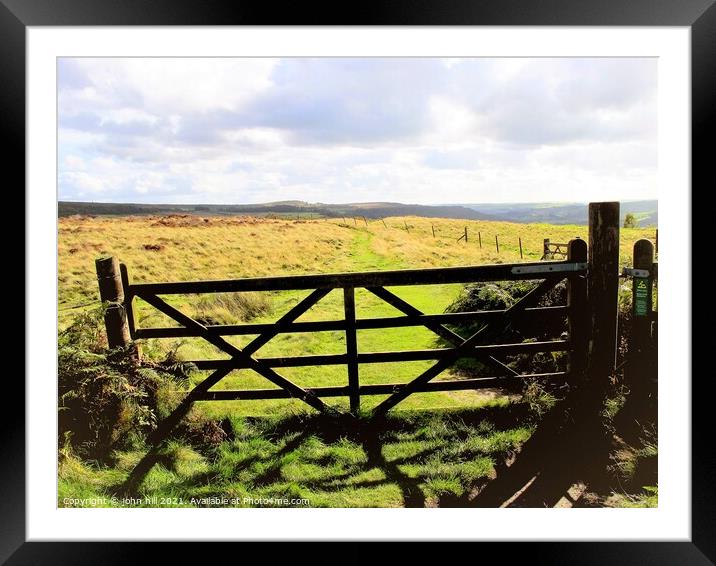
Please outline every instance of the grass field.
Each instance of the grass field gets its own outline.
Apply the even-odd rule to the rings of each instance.
[[[500,402],[477,409],[438,412],[406,412],[391,418],[383,428],[360,430],[306,415],[287,418],[231,419],[235,437],[209,452],[178,442],[171,442],[145,480],[137,496],[150,499],[140,506],[157,506],[150,498],[158,496],[173,500],[171,506],[224,506],[214,498],[235,498],[238,506],[385,507],[455,505],[468,500],[476,484],[491,477],[496,457],[519,446],[531,433],[531,425],[514,426],[517,415]],[[92,470],[71,456],[61,456],[59,500],[65,506],[82,506],[71,499],[95,500],[97,506],[125,506],[107,496],[112,487],[118,485],[142,456],[142,451],[120,453],[115,467]]]
[[[514,402],[496,395],[465,391],[415,394],[399,405],[391,426],[371,437],[328,433],[300,401],[280,400],[199,403],[198,410],[209,418],[229,420],[232,438],[208,453],[178,442],[167,447],[165,463],[155,466],[143,485],[143,494],[171,497],[186,504],[195,498],[232,494],[237,497],[276,498],[289,495],[310,500],[310,506],[398,506],[448,504],[449,498],[467,498],[476,481],[490,477],[496,456],[514,449],[530,435],[531,425],[515,420],[497,427],[498,414],[515,414]],[[60,330],[68,326],[78,314],[98,303],[94,259],[112,254],[126,264],[133,282],[176,281],[520,262],[518,238],[522,240],[524,261],[537,261],[541,258],[543,238],[563,243],[576,236],[587,238],[586,227],[401,217],[369,222],[333,219],[303,221],[246,217],[171,216],[159,217],[70,217],[59,219],[58,252],[58,301]],[[221,324],[242,321],[273,322],[309,292],[277,292],[247,295],[240,303],[230,296],[204,297],[173,296],[170,302],[195,317]],[[67,453],[60,458],[60,505],[68,497],[107,495],[141,457],[141,451],[117,453],[114,467],[92,466]],[[325,354],[346,352],[343,332],[280,335],[260,350],[260,356]],[[422,327],[358,331],[359,352],[435,348],[436,336]],[[436,285],[390,289],[426,313],[440,313],[459,295],[460,285]],[[197,339],[144,340],[141,346],[145,356],[160,358],[173,349],[181,359],[217,358],[217,349]],[[429,362],[361,365],[361,383],[405,382],[417,375]],[[343,366],[315,368],[285,368],[279,372],[302,386],[344,385],[348,379]],[[334,320],[342,318],[342,295],[334,290],[298,320]],[[356,291],[357,317],[390,316],[398,311],[362,289]],[[213,389],[269,388],[274,386],[258,375],[244,369],[232,373]],[[653,229],[623,229],[621,233],[621,263],[628,264],[633,244],[638,238],[653,238]],[[175,325],[141,301],[136,302],[138,326],[171,326]],[[364,409],[377,404],[383,396],[363,397]],[[237,346],[247,343],[253,336],[229,337]],[[467,224],[469,241],[456,242]],[[347,407],[347,399],[330,399],[331,404]],[[207,374],[195,371],[192,380],[199,382]],[[423,409],[446,409],[433,415]],[[499,254],[495,248],[495,234],[499,239]]]
[[[141,217],[68,217],[59,219],[58,234],[58,299],[60,308],[97,298],[93,259],[103,255],[114,255],[128,265],[131,278],[136,282],[152,281],[231,278],[281,275],[498,263],[519,261],[518,238],[522,237],[524,261],[535,261],[541,258],[543,238],[563,243],[574,237],[587,238],[587,226],[470,221],[413,217],[385,218],[386,228],[381,221],[369,220],[367,228],[361,220],[345,223],[336,219],[300,221],[245,217],[145,216]],[[654,238],[654,229],[621,229],[621,255],[624,262],[628,261],[633,243],[640,238]],[[455,241],[468,226],[469,243]],[[500,254],[495,251],[495,234],[499,238]],[[478,231],[482,237],[482,249],[478,245]],[[432,237],[431,225],[435,225],[436,237]]]

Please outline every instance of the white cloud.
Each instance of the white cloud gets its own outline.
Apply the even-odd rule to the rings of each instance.
[[[254,202],[289,199],[331,202],[386,200],[422,203],[435,202],[569,200],[654,197],[656,188],[656,61],[646,59],[61,59],[58,68],[59,106],[60,199],[162,202]]]
[[[85,169],[85,162],[82,158],[75,155],[67,155],[64,160],[64,164],[67,171],[81,171]]]
[[[140,109],[134,108],[121,108],[117,109],[110,109],[104,112],[100,120],[100,126],[107,124],[116,124],[120,125],[129,124],[144,124],[153,125],[157,123],[159,119],[158,117]]]
[[[430,98],[428,108],[432,128],[424,134],[423,139],[427,142],[433,143],[438,147],[446,143],[463,143],[467,140],[473,140],[479,135],[480,121],[480,116],[462,101],[452,99],[446,96],[435,96]]]
[[[268,58],[62,58],[59,68],[61,93],[66,96],[68,102],[94,102],[103,107],[110,107],[119,103],[139,103],[148,112],[184,112],[199,109],[234,109],[247,102],[271,86],[270,74],[279,60]],[[77,78],[64,86],[62,79],[63,73],[82,77],[86,82],[78,82]]]

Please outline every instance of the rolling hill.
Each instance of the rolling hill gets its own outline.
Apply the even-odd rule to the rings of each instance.
[[[315,203],[294,200],[253,204],[158,204],[79,202],[59,201],[58,206],[58,216],[86,215],[99,216],[190,214],[207,215],[307,215],[338,218],[356,216],[374,219],[395,216],[418,216],[422,217],[475,220],[489,220],[525,223],[574,224],[583,225],[587,223],[587,203],[492,203],[427,205],[386,202],[352,203],[335,204]],[[633,213],[642,227],[658,224],[658,204],[656,200],[641,201],[625,201],[621,203],[622,222],[626,213]]]
[[[574,224],[582,225],[587,224],[587,203],[506,203],[502,204],[461,204],[460,206],[471,209],[490,216],[495,219],[512,222],[529,223]],[[645,227],[658,224],[658,200],[645,200],[643,201],[622,201],[620,207],[622,223],[627,213],[633,213],[639,222],[639,226]]]

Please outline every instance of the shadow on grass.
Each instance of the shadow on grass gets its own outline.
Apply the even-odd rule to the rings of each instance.
[[[244,433],[209,452],[207,470],[174,482],[172,488],[188,498],[206,487],[219,494],[240,482],[243,493],[279,494],[289,486],[295,493],[309,494],[326,505],[341,506],[343,492],[362,493],[351,500],[351,505],[360,506],[380,505],[379,496],[363,494],[382,487],[400,495],[397,504],[407,507],[423,507],[427,505],[460,506],[466,504],[468,495],[490,478],[493,462],[509,457],[530,432],[524,425],[530,420],[529,409],[521,403],[462,410],[396,412],[378,420],[346,415],[297,415],[278,420],[256,417],[243,419]],[[176,468],[160,446],[149,452],[141,461],[141,477],[136,468],[130,475],[136,482],[137,490],[153,465],[159,464],[168,470]]]
[[[545,417],[528,440],[521,446],[519,454],[513,461],[505,460],[495,466],[496,479],[483,485],[470,501],[461,500],[456,504],[483,508],[506,507],[541,507],[574,506],[581,494],[575,495],[574,487],[589,485],[594,486],[608,484],[608,469],[610,445],[609,432],[604,428],[593,400],[588,400],[584,391],[576,389],[574,393],[556,405]]]

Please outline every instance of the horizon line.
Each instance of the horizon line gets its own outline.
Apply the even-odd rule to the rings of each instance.
[[[427,204],[422,203],[395,201],[371,201],[311,202],[298,199],[289,199],[272,201],[250,202],[226,202],[220,203],[198,202],[152,202],[118,201],[76,200],[68,200],[58,199],[57,203],[108,204],[113,204],[155,206],[241,206],[283,204],[297,203],[309,205],[326,205],[331,206],[342,205],[375,204],[405,205],[414,206],[427,206],[502,205],[531,204],[588,204],[592,202],[608,202],[587,200],[583,201],[553,200],[547,201],[543,200],[537,201],[503,201],[489,202],[471,201],[432,203]],[[631,202],[658,201],[657,197],[644,198],[611,199],[618,202]]]

